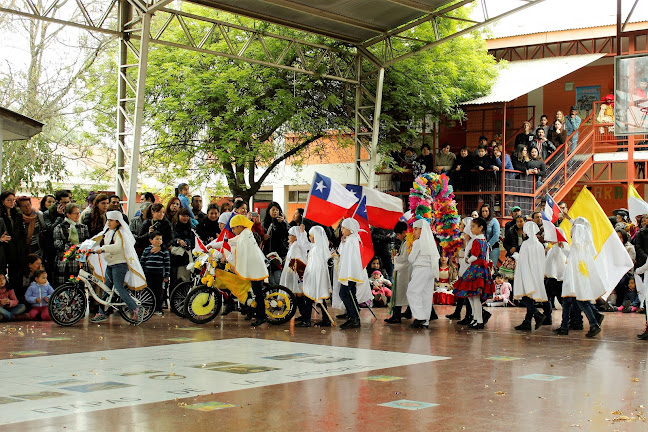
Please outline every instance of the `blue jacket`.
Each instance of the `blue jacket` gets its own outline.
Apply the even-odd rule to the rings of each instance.
[[[29,286],[25,294],[25,298],[27,302],[33,306],[46,306],[49,304],[44,301],[45,296],[46,297],[50,298],[54,290],[48,282],[46,285],[40,285],[33,281]],[[38,303],[37,300],[40,296],[42,302]]]
[[[500,227],[498,220],[496,218],[492,218],[488,224],[485,237],[490,246],[493,250],[499,248]]]

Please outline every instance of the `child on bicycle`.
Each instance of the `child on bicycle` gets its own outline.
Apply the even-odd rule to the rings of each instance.
[[[31,308],[29,312],[30,319],[34,320],[39,317],[43,321],[50,321],[51,319],[48,309],[49,300],[53,292],[52,286],[48,283],[46,270],[36,270],[33,276],[33,280],[26,291],[25,298],[27,302],[31,304]]]
[[[147,285],[135,249],[135,240],[128,226],[123,219],[121,211],[108,211],[106,215],[107,222],[104,230],[92,239],[99,242],[99,248],[95,249],[96,253],[103,254],[107,265],[105,271],[105,283],[109,288],[113,288],[131,311],[131,318],[139,324],[143,319],[143,313],[135,301],[130,295],[128,289],[141,289]],[[107,317],[101,305],[97,314],[89,320],[94,323],[106,321]],[[103,270],[94,268],[95,273]],[[108,296],[106,292],[104,298]]]
[[[162,249],[162,234],[156,231],[149,234],[150,245],[143,252],[140,261],[148,285],[153,291],[156,297],[156,309],[154,313],[159,316],[163,315],[162,307],[164,284],[169,281],[171,268],[170,255],[169,251]]]
[[[229,245],[232,251],[224,250],[225,257],[232,267],[233,271],[242,278],[251,281],[251,287],[256,300],[256,305],[254,313],[255,317],[255,321],[250,324],[254,327],[259,326],[267,321],[263,291],[263,281],[269,276],[265,262],[265,257],[258,245],[251,230],[253,222],[243,215],[240,214],[233,217],[230,221],[230,226],[236,237],[229,240]]]

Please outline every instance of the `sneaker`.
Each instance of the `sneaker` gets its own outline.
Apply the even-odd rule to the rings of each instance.
[[[135,321],[136,321],[134,325],[140,325],[143,321],[144,315],[144,311],[140,308],[142,307],[137,307],[136,309],[131,312],[131,318]]]
[[[569,330],[561,327],[558,328],[553,330],[554,333],[558,335],[567,335],[569,334]]]
[[[630,306],[632,307],[630,308],[632,313],[637,312],[638,308],[634,306]]]
[[[471,315],[465,315],[467,316],[463,319],[457,322],[456,324],[461,325],[468,325],[472,323],[473,319]]]
[[[631,302],[628,300],[626,300],[623,304],[622,308],[622,312],[624,313],[628,313],[630,312],[630,308]]]
[[[154,315],[158,316],[162,316],[164,315],[163,311],[156,311],[155,310]]]
[[[584,327],[582,323],[578,324],[570,324],[569,326],[569,330],[584,330]]]
[[[108,317],[104,314],[99,313],[94,316],[95,317],[90,318],[89,322],[96,323],[103,322],[108,320]]]

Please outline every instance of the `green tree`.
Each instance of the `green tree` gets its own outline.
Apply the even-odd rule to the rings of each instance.
[[[355,87],[344,83],[166,46],[152,44],[149,56],[145,113],[146,137],[143,142],[141,168],[166,183],[188,175],[200,182],[213,181],[215,175],[223,175],[231,194],[247,198],[255,194],[269,174],[284,160],[298,161],[309,151],[318,151],[311,145],[331,130],[349,130],[353,127]],[[410,58],[387,70],[384,89],[380,152],[385,153],[412,138],[411,125],[427,115],[456,119],[464,116],[457,104],[487,92],[496,74],[494,59],[488,54],[479,34],[470,34]],[[291,30],[226,14],[201,10],[215,18],[254,27],[260,25],[269,32],[289,35],[298,34]],[[113,130],[113,115],[105,115],[115,107],[113,86],[108,93],[103,92],[104,107],[101,122],[106,131]],[[438,27],[442,37],[465,24],[444,18]],[[409,31],[406,37],[431,40],[433,31],[430,26]],[[186,33],[179,28],[166,30],[167,41],[185,43]],[[226,41],[212,36],[204,47],[222,51],[227,50]],[[265,42],[267,50],[276,56],[286,47],[268,38]],[[198,22],[188,22],[186,27],[197,35],[205,34],[207,28]],[[330,40],[306,35],[313,42],[335,44]],[[411,40],[404,40],[395,48],[407,49],[413,46]],[[341,48],[341,55],[353,56],[353,49]],[[259,44],[251,44],[247,52],[263,49]],[[230,39],[243,45],[244,39],[231,34]],[[287,55],[299,62],[298,54],[292,50]],[[285,132],[294,132],[295,138],[284,139]],[[115,70],[113,63],[103,65],[104,70]],[[190,10],[198,6],[184,4],[183,8]],[[97,87],[101,88],[100,80],[95,80]],[[341,145],[352,144],[351,139]]]

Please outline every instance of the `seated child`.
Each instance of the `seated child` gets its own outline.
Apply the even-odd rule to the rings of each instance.
[[[511,303],[510,299],[510,295],[512,288],[509,282],[505,281],[502,275],[498,273],[494,274],[495,287],[495,291],[491,300],[486,304],[489,306],[505,306],[509,303]]]
[[[24,320],[29,319],[29,315],[25,313],[26,307],[24,304],[19,304],[18,300],[13,289],[9,289],[7,286],[7,281],[4,274],[0,273],[0,320],[5,321]]]
[[[29,302],[32,307],[29,313],[30,320],[35,320],[40,316],[41,321],[50,321],[51,319],[48,309],[49,300],[54,290],[48,282],[46,270],[37,270],[34,274],[34,279],[29,286],[26,292],[25,297],[26,301]]]
[[[627,283],[627,291],[624,297],[622,306],[618,306],[617,310],[624,313],[636,312],[640,306],[640,301],[637,292],[636,287],[636,283],[634,278],[628,278]]]
[[[380,270],[375,270],[372,274],[370,282],[372,288],[372,292],[374,299],[373,303],[375,307],[382,307],[387,306],[392,294],[391,288],[392,284],[389,280],[384,277]]]

